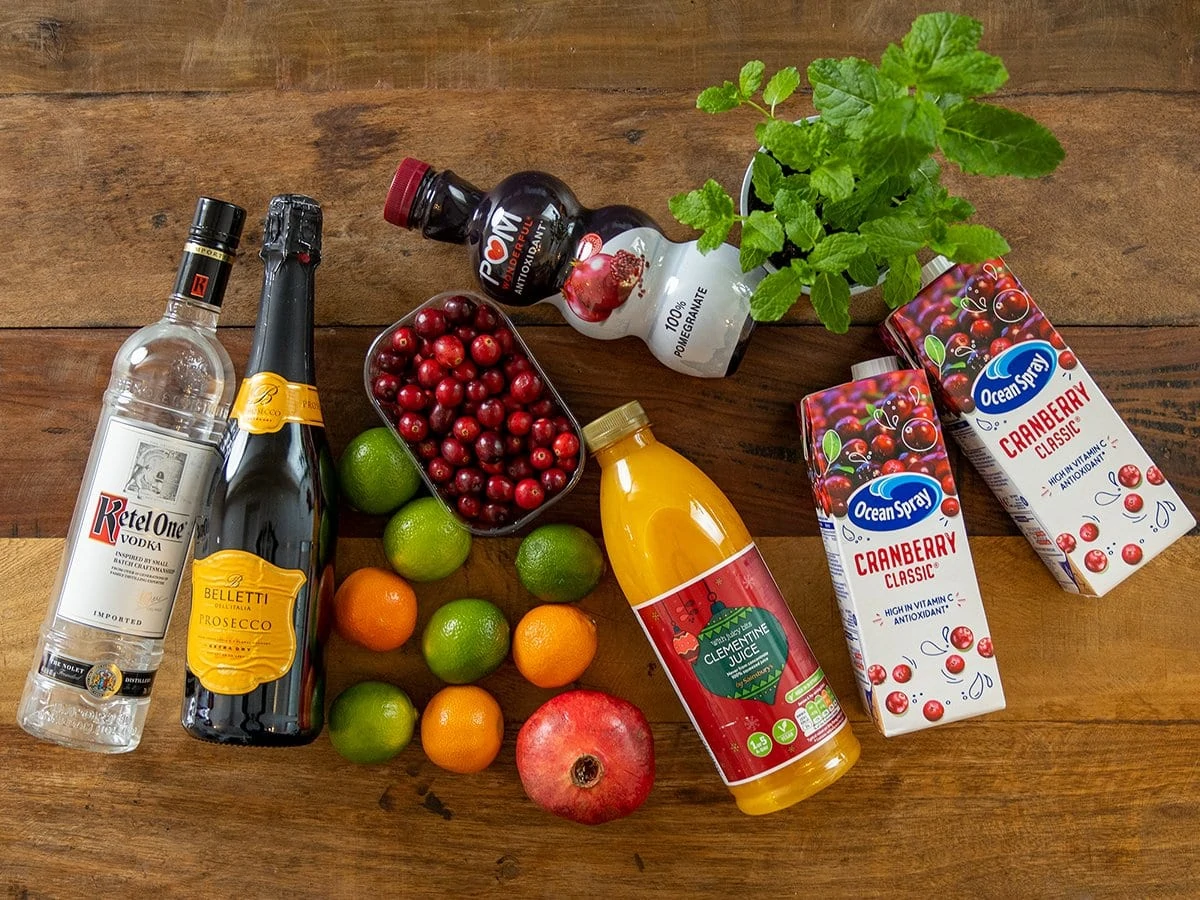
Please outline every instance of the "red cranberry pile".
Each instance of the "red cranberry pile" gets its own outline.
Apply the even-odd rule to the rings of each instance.
[[[940,435],[930,397],[911,384],[912,374],[900,371],[852,383],[847,391],[832,389],[806,398],[802,414],[807,415],[812,444],[810,455],[814,495],[825,515],[846,516],[849,498],[859,487],[880,476],[913,471],[938,479],[945,495],[940,510],[944,516],[956,516],[960,510],[955,483]]]
[[[557,402],[540,372],[516,341],[512,332],[490,305],[460,294],[419,310],[409,325],[398,326],[378,347],[371,362],[371,390],[381,409],[421,462],[438,492],[466,521],[483,528],[501,527],[537,508],[568,485],[579,464],[580,437],[573,423]]]
[[[908,305],[894,320],[904,331],[911,346],[922,347],[931,378],[938,385],[939,395],[948,408],[960,413],[969,413],[975,410],[972,388],[977,377],[988,362],[1014,345],[1035,339],[1049,342],[1058,352],[1059,365],[1068,370],[1077,366],[1077,359],[1054,327],[1034,304],[1015,277],[997,262],[952,269],[939,277],[921,297]]]

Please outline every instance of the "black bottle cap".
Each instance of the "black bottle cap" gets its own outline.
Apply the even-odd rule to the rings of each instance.
[[[319,259],[321,248],[322,214],[320,205],[310,197],[297,194],[286,194],[273,197],[269,204],[263,232],[263,254],[274,251],[286,254],[308,254],[316,263]]]
[[[246,210],[234,204],[210,197],[199,197],[189,233],[191,238],[216,244],[232,253],[238,247],[246,217]]]

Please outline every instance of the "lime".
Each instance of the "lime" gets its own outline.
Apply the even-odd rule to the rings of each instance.
[[[451,684],[465,684],[478,680],[498,668],[508,654],[510,643],[510,627],[501,610],[489,601],[469,598],[447,602],[433,614],[423,633],[422,649],[427,665],[436,676]]]
[[[330,739],[336,751],[348,761],[358,764],[373,764],[387,761],[404,749],[411,740],[418,717],[417,711],[406,693],[395,685],[377,681],[364,681],[347,688],[335,698],[330,708],[329,721]]]
[[[395,510],[414,496],[421,484],[419,470],[409,455],[400,445],[399,440],[387,427],[375,427],[362,432],[349,442],[338,461],[338,477],[343,494],[354,507],[368,514],[386,514]]]
[[[393,569],[409,581],[426,582],[441,579],[456,571],[465,561],[471,549],[471,535],[436,497],[422,497],[410,502],[395,513],[386,526],[383,537],[385,553]]]
[[[594,589],[605,571],[604,556],[596,540],[586,531],[576,526],[564,524],[552,524],[538,527],[523,540],[517,553],[516,566],[520,581],[535,597],[544,602],[573,602],[581,599]]]

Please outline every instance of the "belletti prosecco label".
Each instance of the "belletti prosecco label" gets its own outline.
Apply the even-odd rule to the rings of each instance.
[[[253,434],[274,433],[290,422],[323,427],[323,418],[317,389],[311,385],[290,382],[275,373],[261,371],[242,380],[233,408],[232,416],[243,430]]]

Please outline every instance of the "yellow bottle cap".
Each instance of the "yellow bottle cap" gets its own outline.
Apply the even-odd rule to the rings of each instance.
[[[583,435],[588,448],[593,453],[631,434],[640,428],[649,425],[649,419],[638,401],[631,401],[599,417],[582,428]]]

